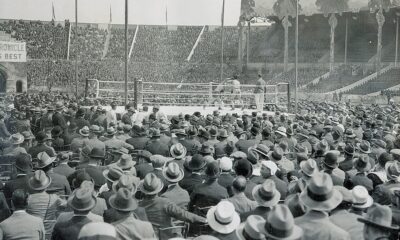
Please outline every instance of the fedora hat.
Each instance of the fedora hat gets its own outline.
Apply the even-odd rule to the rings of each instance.
[[[160,137],[161,135],[161,133],[159,129],[155,128],[151,128],[149,131],[149,133],[150,137],[154,138],[155,137]]]
[[[164,167],[162,173],[164,178],[169,182],[174,183],[178,182],[183,179],[184,175],[184,171],[179,166],[176,162],[170,162]]]
[[[355,136],[353,129],[349,128],[346,129],[344,134],[346,138],[350,138],[351,139],[356,138],[356,134]]]
[[[317,151],[320,150],[318,151],[323,151],[324,153],[328,151],[329,150],[329,146],[328,142],[324,139],[319,142],[318,143],[316,146]]]
[[[88,211],[94,208],[96,204],[96,198],[93,193],[93,190],[89,190],[89,189],[85,187],[81,187],[77,189],[76,189],[68,199],[67,203],[71,208],[77,211]],[[94,184],[88,181],[83,181],[89,183],[93,185]]]
[[[385,206],[375,203],[368,210],[365,218],[358,218],[357,220],[367,225],[385,230],[395,231],[399,231],[399,226],[395,225],[392,224],[392,210],[387,206]]]
[[[271,209],[267,219],[264,224],[261,223],[259,227],[265,236],[269,239],[277,239],[292,240],[301,239],[303,235],[303,231],[300,227],[296,225],[292,214],[287,206],[282,204],[280,204]]]
[[[16,158],[15,163],[15,167],[19,170],[25,173],[29,173],[33,170],[31,158],[29,154],[19,154]]]
[[[227,157],[223,157],[219,159],[219,166],[221,170],[221,171],[230,172],[232,169],[233,164],[232,159],[231,159]]]
[[[353,145],[351,144],[347,144],[344,149],[344,152],[350,155],[354,155],[355,149]]]
[[[220,129],[218,135],[218,136],[222,138],[226,138],[229,137],[228,133],[226,129]]]
[[[202,169],[206,166],[207,162],[203,159],[205,158],[199,154],[195,154],[192,158],[188,164],[188,168],[193,171],[201,170]]]
[[[360,208],[364,209],[370,207],[373,203],[374,202],[372,197],[369,194],[367,190],[364,186],[358,185],[352,189],[352,201],[353,207]]]
[[[372,139],[372,145],[373,145],[380,148],[386,149],[386,144],[387,146],[386,142],[380,139]]]
[[[266,220],[262,217],[258,215],[250,215],[246,220],[244,223],[240,224],[238,228],[236,230],[236,234],[239,240],[264,240],[266,239],[263,233],[261,233],[259,227],[264,225]]]
[[[175,135],[183,136],[187,136],[187,134],[185,130],[186,129],[175,129],[174,131]]]
[[[240,224],[240,219],[239,214],[235,212],[235,208],[233,204],[231,202],[227,201],[222,201],[217,204],[217,205],[210,208],[207,213],[207,221],[210,227],[215,231],[222,234],[228,234],[232,232],[236,229],[237,229]]]
[[[110,197],[109,202],[110,205],[113,209],[124,212],[131,212],[135,210],[138,206],[137,200],[133,197],[133,195],[132,191],[126,188],[120,188],[115,194]]]
[[[304,129],[301,129],[301,130],[297,132],[297,136],[298,135],[304,138],[308,139],[310,134],[308,130]]]
[[[117,132],[115,128],[113,127],[109,127],[108,129],[107,127],[106,136],[114,136]]]
[[[56,102],[55,106],[55,110],[57,111],[62,110],[65,108],[64,104],[61,102]]]
[[[22,134],[18,133],[11,135],[10,140],[10,144],[16,145],[20,144],[24,142],[24,136]]]
[[[140,182],[139,187],[140,191],[145,194],[150,195],[154,195],[158,193],[163,189],[164,185],[162,181],[153,173],[148,173],[142,181]]]
[[[369,157],[365,155],[362,155],[357,158],[355,158],[353,162],[354,168],[358,170],[360,172],[367,172],[371,169],[371,165],[369,161]]]
[[[253,188],[252,195],[256,202],[261,206],[268,207],[272,207],[276,205],[279,202],[281,195],[277,189],[276,188],[275,182],[273,180],[267,179],[263,184],[259,184]]]
[[[187,152],[186,148],[180,143],[175,143],[177,144],[172,145],[170,151],[172,157],[176,159],[181,159],[185,157]]]
[[[243,159],[246,160],[247,158],[247,154],[241,151],[236,151],[234,152],[229,156],[235,160],[239,160]]]
[[[90,133],[91,132],[98,134],[102,132],[100,127],[97,125],[91,125],[89,131],[90,129]]]
[[[357,144],[357,146],[358,150],[362,153],[368,154],[371,153],[370,144],[368,141],[364,140],[362,142]]]
[[[388,162],[385,164],[385,168],[387,177],[389,180],[393,180],[398,179],[398,178],[400,175],[400,163],[396,161],[392,161],[394,162]]]
[[[33,175],[29,178],[28,183],[29,187],[33,190],[38,191],[46,189],[50,184],[51,182],[51,178],[45,174],[45,172],[41,170],[36,170]]]
[[[339,191],[333,188],[333,183],[331,178],[328,174],[324,173],[315,173],[311,179],[310,179],[309,183],[305,189],[300,195],[300,199],[308,209],[320,211],[329,211],[335,208],[340,204],[342,200],[342,196]]]
[[[128,170],[132,168],[132,167],[137,163],[132,160],[132,156],[128,154],[122,154],[119,161],[115,164],[123,170]]]
[[[113,149],[112,154],[120,154],[121,156],[125,154],[126,155],[130,154],[129,153],[129,150],[123,147],[119,147],[121,148]]]
[[[316,161],[313,159],[308,159],[308,160],[300,162],[300,171],[305,175],[309,177],[311,177],[316,173],[318,172],[318,167]]]
[[[253,167],[250,162],[246,159],[241,159],[234,162],[234,167],[233,167],[236,174],[237,175],[239,176],[240,175],[245,177],[248,178],[253,175]]]
[[[22,134],[24,138],[24,142],[26,140],[30,140],[35,138],[31,131],[23,131]]]
[[[114,166],[109,169],[107,169],[103,171],[103,175],[107,180],[111,182],[115,182],[118,181],[123,174],[123,170],[121,168]]]
[[[135,194],[138,188],[138,184],[139,186],[140,179],[136,177],[129,174],[123,174],[119,179],[118,181],[113,182],[112,186],[112,190],[115,192],[117,192],[120,188],[124,188],[128,189],[133,193],[131,194]]]
[[[258,144],[256,148],[252,148],[250,149],[256,152],[260,155],[264,156],[263,159],[267,158],[268,160],[269,158],[268,154],[270,149],[266,145],[262,144]]]
[[[44,168],[49,165],[53,163],[55,161],[56,157],[51,157],[45,152],[41,152],[37,154],[37,157],[38,161],[36,167],[40,169]]]
[[[284,127],[278,127],[278,129],[274,132],[285,137],[287,137],[286,130],[286,128]]]
[[[55,126],[51,131],[51,135],[55,137],[59,137],[63,132],[62,128],[59,126]]]
[[[339,164],[338,161],[339,154],[338,154],[334,151],[328,151],[324,157],[323,163],[330,168],[335,169],[333,168],[337,168]]]
[[[89,135],[90,130],[89,129],[87,126],[84,126],[83,128],[79,130],[79,134],[85,137],[88,137]]]
[[[275,146],[274,151],[273,151],[269,154],[269,158],[274,161],[278,161],[282,160],[284,153],[282,148],[280,147],[276,147]]]
[[[160,168],[164,166],[167,161],[168,163],[169,159],[169,158],[162,156],[164,155],[160,155],[156,154],[158,155],[152,155],[150,158],[150,160],[154,168]]]
[[[105,157],[105,153],[104,150],[96,147],[92,148],[94,149],[91,149],[89,156],[90,158],[99,159],[103,159]]]

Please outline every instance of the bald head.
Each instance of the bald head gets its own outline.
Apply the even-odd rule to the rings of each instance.
[[[232,184],[234,190],[238,192],[244,192],[244,191],[246,187],[247,182],[246,178],[242,176],[239,176],[235,178],[233,182],[233,186]]]

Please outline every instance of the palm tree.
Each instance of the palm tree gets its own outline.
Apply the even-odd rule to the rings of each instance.
[[[348,10],[348,1],[350,0],[317,0],[316,3],[317,7],[323,12],[325,17],[329,16],[329,20],[328,20],[330,27],[330,71],[332,71],[334,66],[334,56],[335,36],[335,29],[337,25],[337,21],[336,14],[337,14],[341,15],[344,11]]]
[[[284,29],[284,42],[285,40],[284,47],[284,71],[286,72],[288,69],[288,55],[289,57],[288,48],[288,35],[289,31],[288,31],[291,24],[289,20],[289,17],[295,17],[296,15],[296,0],[278,0],[273,4],[273,9],[276,14],[282,22]]]
[[[238,54],[239,66],[240,72],[242,72],[243,60],[243,52],[244,47],[243,42],[244,27],[247,21],[255,16],[255,9],[254,11],[255,5],[255,0],[242,0],[241,3],[241,13],[240,18],[238,23],[239,31],[239,47]],[[246,40],[249,41],[249,38]],[[247,30],[250,31],[250,30],[251,29]]]
[[[376,17],[378,25],[378,33],[377,38],[378,36],[377,44],[376,65],[376,71],[379,73],[381,66],[381,59],[382,51],[381,53],[382,47],[382,31],[383,25],[385,21],[385,18],[383,14],[383,10],[388,11],[391,5],[392,5],[391,0],[369,0],[368,6],[371,12],[375,13],[376,11]]]

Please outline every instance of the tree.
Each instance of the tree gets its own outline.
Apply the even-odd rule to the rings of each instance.
[[[273,9],[276,14],[282,22],[284,29],[284,71],[286,72],[288,69],[288,55],[289,57],[288,48],[288,35],[289,31],[288,31],[291,24],[289,20],[289,17],[295,17],[296,15],[296,0],[278,0],[273,4]],[[300,5],[299,7],[299,12],[300,10]]]
[[[240,72],[242,72],[244,47],[243,43],[244,27],[246,23],[246,21],[248,21],[256,15],[254,8],[255,8],[255,0],[242,0],[241,3],[241,13],[238,24],[239,30],[239,46],[238,55],[240,68]]]
[[[378,25],[378,29],[377,38],[378,38],[377,43],[376,65],[376,71],[379,73],[381,66],[381,58],[382,52],[381,54],[382,46],[382,31],[383,25],[385,21],[385,18],[383,14],[383,10],[388,11],[391,6],[392,5],[391,0],[369,0],[368,6],[371,12],[375,13],[376,11],[376,17]]]
[[[329,20],[328,20],[330,27],[330,71],[332,71],[334,66],[334,58],[335,36],[335,29],[337,25],[337,21],[336,14],[342,15],[344,11],[348,10],[348,1],[350,0],[317,0],[316,3],[317,7],[323,12],[325,17],[329,16]]]

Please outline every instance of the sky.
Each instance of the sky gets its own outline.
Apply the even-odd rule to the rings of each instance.
[[[168,25],[221,25],[222,0],[128,0],[129,15],[128,20],[129,24],[164,25],[168,22]],[[35,20],[50,21],[52,17],[52,4],[54,4],[54,10],[57,21],[64,21],[66,18],[75,23],[75,0],[0,0],[0,19],[14,19]],[[78,0],[78,22],[85,23],[108,23],[110,18],[110,7],[112,16],[112,23],[117,24],[124,24],[124,18],[125,0]],[[226,0],[224,24],[228,26],[236,26],[240,15],[240,4],[241,0]]]

